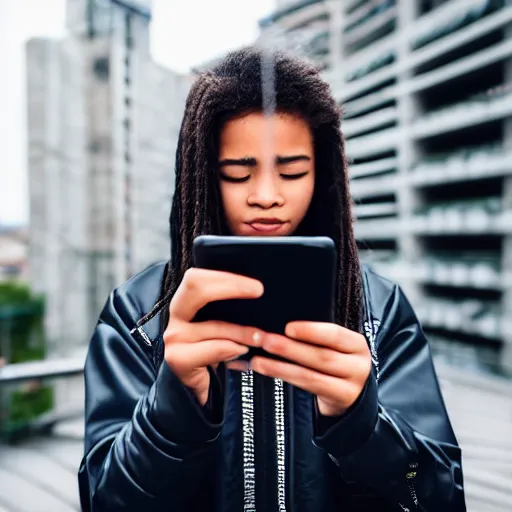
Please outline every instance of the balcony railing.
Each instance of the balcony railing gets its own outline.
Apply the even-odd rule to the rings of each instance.
[[[448,82],[455,79],[460,79],[463,77],[492,65],[498,62],[506,61],[512,53],[512,42],[506,40],[474,53],[472,55],[458,59],[440,67],[417,76],[411,80],[406,89],[409,93],[425,90]]]
[[[345,28],[347,34],[361,26],[373,18],[388,10],[396,5],[396,0],[372,0],[371,2],[363,6],[359,9],[355,11],[349,16],[347,18]]]
[[[416,313],[424,326],[449,331],[455,331],[475,336],[480,336],[490,340],[501,341],[503,332],[500,306],[497,302],[469,299],[457,302],[447,299],[436,298],[422,301],[416,308]]]
[[[449,234],[457,234],[464,235],[488,233],[493,234],[501,234],[512,233],[512,210],[504,209],[500,197],[488,197],[481,199],[477,199],[441,202],[428,205],[419,210],[408,225],[408,229],[416,233]]]
[[[470,25],[451,34],[450,37],[446,37],[431,43],[413,52],[408,62],[408,66],[413,67],[417,67],[459,47],[466,45],[494,31],[503,29],[512,19],[512,9],[503,9],[490,14],[477,23]],[[413,37],[424,30],[424,20],[420,17],[410,30],[410,36]],[[438,13],[442,15],[439,19],[427,20],[434,26],[440,24],[445,16],[443,12]],[[457,4],[450,2],[445,7],[455,8],[455,15],[457,11]],[[435,11],[443,11],[444,7],[440,7]],[[461,0],[462,5],[466,0]]]
[[[394,218],[381,218],[383,219],[361,220],[357,220],[355,224],[355,235],[357,240],[391,240],[396,239],[400,233],[401,220]]]
[[[352,116],[359,115],[390,103],[396,101],[399,90],[397,85],[391,85],[358,99],[350,101],[344,105],[344,108],[347,118]]]
[[[395,149],[398,141],[399,130],[393,127],[376,132],[368,135],[356,137],[347,140],[346,147],[346,151],[349,158],[360,158],[367,157]]]
[[[439,253],[432,255],[426,255],[416,262],[412,263],[405,261],[393,254],[386,254],[374,257],[368,262],[377,272],[399,282],[405,282],[410,281],[456,288],[465,288],[483,290],[505,290],[512,285],[512,274],[501,271],[501,261],[497,253],[476,253],[459,251],[455,254]]]
[[[377,111],[362,117],[347,120],[342,123],[342,131],[347,138],[362,132],[370,130],[395,123],[396,123],[398,116],[398,109],[395,107],[389,107]]]
[[[287,18],[291,18],[305,10],[317,4],[321,11],[325,10],[324,0],[296,0],[298,1],[292,2],[281,9],[274,12],[268,16],[259,21],[259,26],[263,29],[272,25],[273,23],[285,21]]]
[[[467,100],[433,110],[429,112],[413,124],[411,128],[411,132],[413,136],[418,138],[431,136],[460,129],[465,127],[502,119],[512,114],[512,92],[506,90],[501,94],[491,95],[487,93],[481,93],[473,96]]]
[[[435,155],[423,160],[416,165],[406,177],[415,186],[426,186],[482,179],[492,177],[512,175],[512,152],[506,152],[501,145],[488,145],[480,147],[463,149],[459,151]]]
[[[364,198],[383,196],[393,194],[397,191],[400,181],[399,177],[392,175],[385,175],[383,176],[378,176],[361,179],[353,180],[350,185],[351,196],[356,199],[366,197]]]
[[[368,20],[364,23],[359,25],[352,30],[347,32],[343,36],[347,46],[351,46],[354,50],[359,49],[370,44],[375,41],[382,38],[391,33],[395,25],[397,12],[397,7],[391,4]]]
[[[504,6],[503,0],[464,0],[456,11],[455,8],[448,19],[444,18],[442,22],[429,27],[414,38],[412,43],[414,48],[419,48],[473,23],[487,15],[498,10]],[[437,14],[433,11],[433,15]]]
[[[348,72],[346,76],[346,81],[349,82],[359,79],[371,73],[391,64],[395,61],[396,57],[396,51],[392,49],[385,51],[377,56],[369,62],[365,63],[364,65],[354,70]]]
[[[11,388],[21,385],[37,388],[42,382],[76,378],[83,375],[85,356],[81,355],[76,357],[48,359],[41,361],[22,363],[8,364],[0,368],[0,395],[5,397],[1,402],[2,408],[0,420],[0,436],[12,437],[49,429],[59,422],[83,416],[84,404],[81,381],[79,387],[80,396],[72,396],[70,400],[60,400],[62,393],[55,393],[56,400],[51,411],[27,419],[12,425],[9,420],[10,416],[8,395]],[[72,390],[71,387],[63,391]]]
[[[398,205],[394,202],[380,202],[378,203],[374,203],[358,205],[356,204],[354,208],[355,213],[357,218],[380,217],[384,217],[396,215],[398,212]]]
[[[395,171],[398,167],[398,159],[395,157],[391,157],[372,161],[370,162],[359,164],[353,164],[349,165],[350,178],[360,178],[373,175]]]

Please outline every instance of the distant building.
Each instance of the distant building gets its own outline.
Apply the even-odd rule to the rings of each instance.
[[[363,258],[381,273],[400,283],[410,297],[430,339],[458,364],[492,365],[498,359],[501,367],[512,369],[512,4],[509,0],[279,0],[276,11],[261,22],[263,40],[273,38],[281,45],[315,61],[322,69],[344,111],[342,129],[347,140],[346,149],[350,161],[351,191],[356,203],[356,232]]]
[[[149,53],[150,2],[132,2],[116,0],[68,0],[67,23],[70,35],[63,40],[35,39],[27,43],[30,212],[30,275],[34,291],[46,294],[48,338],[57,344],[77,344],[85,342],[110,291],[149,264],[169,257],[169,234],[168,221],[174,181],[174,160],[179,128],[189,85],[188,79],[155,64]]]

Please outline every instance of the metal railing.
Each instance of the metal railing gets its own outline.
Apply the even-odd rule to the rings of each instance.
[[[39,361],[11,364],[8,364],[0,368],[0,385],[24,382],[49,378],[62,378],[82,375],[84,368],[84,361],[83,357],[71,357],[73,358],[50,359]]]
[[[42,361],[8,364],[0,368],[0,402],[7,416],[0,419],[0,436],[10,436],[5,427],[5,423],[9,421],[8,412],[9,406],[3,398],[9,395],[3,392],[8,388],[21,384],[35,383],[39,384],[44,380],[69,379],[83,375],[85,359],[83,355],[74,357],[46,359]],[[15,435],[22,436],[43,431],[51,430],[57,423],[82,417],[84,412],[84,403],[82,398],[78,403],[55,404],[51,410],[26,421],[23,426],[17,429]]]

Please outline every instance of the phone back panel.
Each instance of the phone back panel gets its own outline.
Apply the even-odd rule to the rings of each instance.
[[[287,323],[296,320],[330,322],[334,321],[334,309],[337,255],[333,241],[326,237],[239,237],[201,236],[194,241],[193,256],[194,266],[203,268],[230,272],[247,276],[260,280],[266,289],[260,299],[217,301],[208,305],[199,312],[195,320],[200,321],[214,319],[256,327],[268,332],[283,333]]]

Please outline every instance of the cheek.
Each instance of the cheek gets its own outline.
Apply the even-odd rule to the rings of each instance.
[[[236,219],[239,215],[243,207],[244,196],[241,190],[244,187],[236,186],[238,187],[229,186],[229,184],[221,183],[220,189],[222,202],[226,218],[228,221]]]
[[[312,200],[313,195],[314,191],[314,178],[310,178],[298,187],[294,194],[294,203],[296,206],[297,214],[303,216],[306,214]]]

